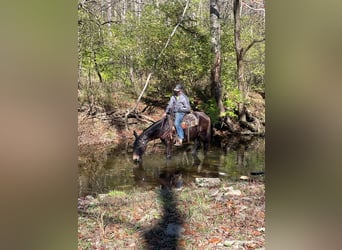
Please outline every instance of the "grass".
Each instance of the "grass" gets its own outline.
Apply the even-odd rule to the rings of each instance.
[[[126,193],[122,191],[114,190],[110,191],[108,194],[108,196],[113,197],[121,197],[126,196]]]

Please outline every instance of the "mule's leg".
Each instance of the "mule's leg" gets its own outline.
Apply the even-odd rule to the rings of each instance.
[[[197,154],[193,154],[192,157],[193,155],[193,159],[194,161],[193,166],[194,166],[198,167],[201,163],[201,161],[198,157]]]
[[[194,155],[196,155],[201,144],[199,139],[196,137],[194,141],[194,145],[193,149],[191,153]]]
[[[167,143],[166,141],[166,157],[167,159],[171,159],[172,144],[171,140],[170,142],[169,140]]]
[[[206,157],[211,141],[211,140],[209,136],[205,136],[207,137],[204,137],[202,141],[203,143],[203,152]]]
[[[209,146],[209,142],[207,141],[203,141],[203,152],[206,157]]]
[[[165,145],[166,149],[166,158],[169,159],[171,158],[172,146],[172,142],[168,140],[162,139],[161,140],[164,145]]]

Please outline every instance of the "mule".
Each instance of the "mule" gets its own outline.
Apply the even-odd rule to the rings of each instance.
[[[148,142],[155,139],[160,139],[166,147],[166,156],[169,160],[171,158],[172,146],[177,138],[176,131],[174,127],[174,122],[171,114],[167,116],[156,122],[147,128],[139,135],[134,131],[135,140],[133,146],[133,160],[138,162],[142,160],[142,157],[146,150]],[[211,121],[209,117],[204,112],[196,111],[190,113],[195,116],[197,119],[196,123],[188,126],[188,128],[183,128],[184,132],[184,142],[194,141],[194,146],[192,152],[195,155],[198,151],[199,147],[203,144],[203,151],[206,156],[211,139]],[[185,115],[183,121],[185,120],[188,115]]]

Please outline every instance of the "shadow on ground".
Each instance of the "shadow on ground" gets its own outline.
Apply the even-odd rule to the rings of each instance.
[[[155,224],[152,228],[144,230],[142,235],[145,240],[145,245],[146,249],[182,249],[179,245],[179,241],[181,234],[184,230],[183,225],[184,221],[181,212],[177,208],[177,201],[173,190],[173,186],[178,185],[167,175],[161,174],[160,179],[161,185],[161,189],[157,192],[159,192],[159,198],[162,204],[163,209],[163,213],[160,221]]]

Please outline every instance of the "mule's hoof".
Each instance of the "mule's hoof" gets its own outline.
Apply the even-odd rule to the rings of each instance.
[[[166,157],[167,159],[171,159],[171,155],[167,155]]]

